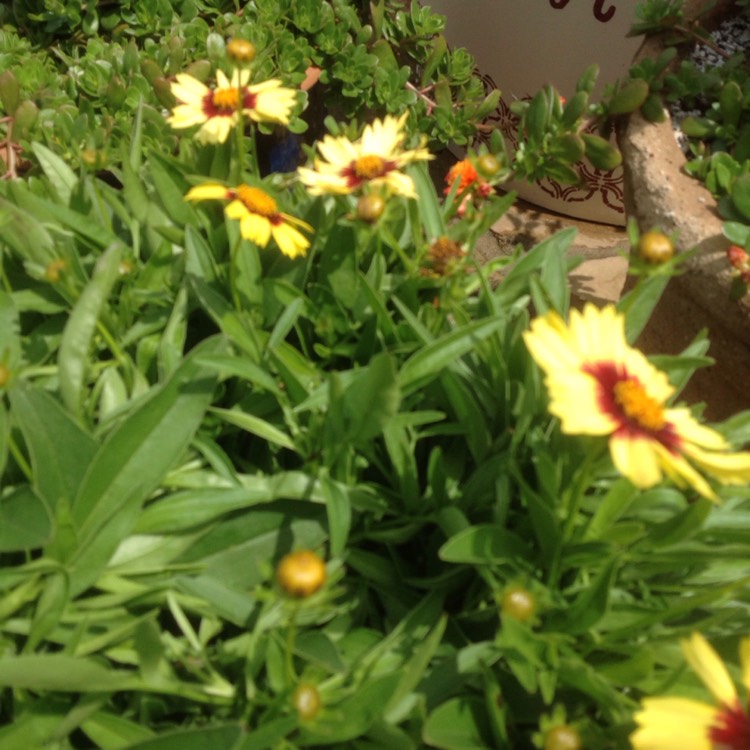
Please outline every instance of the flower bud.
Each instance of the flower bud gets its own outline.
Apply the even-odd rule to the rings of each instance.
[[[483,176],[488,178],[497,174],[501,167],[500,162],[494,154],[487,153],[479,157],[476,162],[477,171]]]
[[[566,725],[561,725],[550,730],[545,737],[544,750],[580,750],[581,746],[580,734],[574,727]]]
[[[252,62],[256,56],[256,48],[250,41],[242,39],[231,39],[227,45],[227,54],[231,60],[239,64],[247,64]]]
[[[736,245],[730,245],[726,252],[728,261],[733,268],[739,271],[744,271],[750,267],[750,255],[742,248]]]
[[[658,264],[664,263],[671,259],[674,255],[674,246],[672,240],[665,234],[657,230],[651,230],[641,235],[638,245],[638,250],[641,258],[649,263]]]
[[[532,618],[536,611],[536,600],[533,594],[524,588],[519,586],[514,586],[505,590],[501,602],[501,611],[503,615],[522,622],[526,622]]]
[[[292,695],[292,702],[299,716],[303,720],[309,720],[315,718],[319,712],[321,707],[321,700],[320,695],[316,687],[309,683],[300,683]]]
[[[370,223],[377,221],[383,213],[385,206],[385,201],[382,196],[375,194],[367,194],[359,198],[357,205],[357,218],[363,221]]]
[[[282,558],[277,567],[276,574],[277,581],[283,590],[290,595],[299,598],[309,597],[322,587],[326,579],[326,571],[325,564],[321,557],[309,550],[302,550],[288,554]]]

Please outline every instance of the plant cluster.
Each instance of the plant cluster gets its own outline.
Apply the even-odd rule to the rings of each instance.
[[[711,10],[711,2],[693,18],[686,18],[682,0],[652,0],[637,5],[637,20],[632,29],[631,34],[661,34],[666,46],[658,58],[646,58],[630,69],[628,78],[616,87],[609,104],[605,98],[599,113],[605,120],[613,114],[611,103],[629,92],[630,98],[624,109],[629,112],[639,110],[648,121],[656,122],[664,120],[666,108],[678,106],[681,113],[690,112],[675,124],[687,139],[687,172],[703,182],[717,200],[720,214],[726,220],[724,232],[731,243],[741,249],[750,250],[750,61],[747,50],[728,54],[713,43],[709,32],[701,23],[702,17]],[[709,47],[722,64],[703,66],[686,54],[675,64],[679,49],[698,44]],[[733,261],[733,266],[737,271],[733,294],[740,298],[747,290],[747,278]],[[737,2],[737,13],[750,18],[750,5]]]
[[[178,9],[205,24],[208,69],[189,59],[163,73],[165,112],[145,101],[101,110],[123,124],[108,171],[91,170],[62,130],[59,144],[32,130],[20,145],[33,163],[27,173],[0,185],[0,747],[153,750],[340,748],[619,748],[657,726],[639,711],[640,699],[671,685],[690,691],[677,641],[700,628],[721,649],[745,634],[750,606],[750,452],[733,450],[750,441],[750,414],[710,426],[677,398],[693,371],[709,362],[703,335],[678,356],[647,358],[632,345],[683,256],[671,256],[669,238],[630,229],[639,281],[616,307],[572,309],[567,278],[572,229],[481,267],[472,254],[477,239],[514,200],[494,190],[508,177],[553,173],[585,153],[591,160],[615,158],[602,141],[577,135],[589,106],[591,69],[566,104],[549,88],[519,110],[523,148],[506,155],[496,137],[435,180],[429,175],[440,105],[449,120],[471,110],[439,102],[449,84],[435,84],[434,100],[421,84],[394,109],[349,96],[356,120],[327,119],[320,135],[303,146],[302,164],[269,170],[267,155],[316,116],[311,96],[299,88],[308,68],[335,75],[312,58],[284,67],[331,12],[350,30],[359,4],[267,2],[234,9],[185,2]],[[419,7],[374,2],[366,53],[390,34],[440,27]],[[105,43],[70,7],[44,35],[75,29]],[[434,50],[421,63],[425,81],[451,59],[433,34]],[[47,0],[19,19],[50,21],[58,5]],[[144,31],[130,31],[141,64],[150,60]],[[266,25],[243,27],[243,13],[277,13]],[[277,45],[277,31],[294,16],[293,45]],[[112,11],[167,13],[166,2]],[[697,727],[705,735],[727,712],[708,706],[712,720]]]

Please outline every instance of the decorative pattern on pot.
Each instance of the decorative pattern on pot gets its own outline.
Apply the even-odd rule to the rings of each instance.
[[[635,3],[630,0],[459,0],[424,0],[432,9],[445,15],[447,19],[445,34],[449,44],[467,48],[474,58],[487,90],[500,89],[503,95],[497,109],[484,122],[501,130],[510,148],[517,146],[517,122],[508,105],[511,100],[530,98],[545,84],[552,84],[565,98],[573,93],[578,79],[589,64],[596,62],[601,68],[595,94],[600,93],[604,85],[625,75],[640,44],[640,39],[626,37],[635,16]],[[537,183],[516,183],[511,185],[523,199],[545,208],[578,218],[618,225],[624,225],[623,184],[622,166],[610,171],[598,170],[585,160],[577,164],[581,185],[567,185],[548,178]]]

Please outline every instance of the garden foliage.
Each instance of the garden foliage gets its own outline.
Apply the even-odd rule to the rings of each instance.
[[[690,692],[699,684],[683,671],[677,638],[699,628],[732,658],[749,619],[750,490],[713,484],[719,503],[665,481],[640,490],[615,469],[602,437],[566,435],[548,411],[550,396],[523,339],[534,316],[569,314],[572,229],[482,267],[472,255],[475,242],[514,200],[491,189],[508,175],[557,173],[592,147],[571,138],[585,113],[593,72],[586,73],[571,106],[547,89],[521,111],[526,150],[506,156],[499,144],[468,152],[475,177],[431,175],[425,153],[452,139],[467,141],[473,121],[496,99],[482,90],[466,52],[446,50],[439,18],[415,3],[271,0],[243,5],[199,0],[94,4],[29,0],[3,8],[0,90],[17,175],[0,183],[0,723],[0,747],[156,750],[206,748],[539,748],[564,724],[582,736],[584,747],[626,748],[639,698],[673,684]],[[165,120],[175,106],[174,75],[186,73],[210,87],[237,65],[225,53],[228,38],[252,40],[258,56],[249,64],[253,83],[276,79],[296,93],[286,126],[244,117],[224,142],[203,144]],[[322,136],[357,143],[366,124],[402,122],[392,153],[411,153],[397,168],[404,179],[382,183],[371,159],[339,195],[308,189],[292,169],[266,172],[263,159],[291,134],[308,137],[299,158],[314,170]],[[619,305],[632,344],[680,259],[649,269]],[[326,562],[326,581],[291,589],[274,571],[285,554],[310,549]],[[708,360],[705,336],[678,355],[652,358],[677,390]],[[747,414],[714,427],[736,448],[750,440]],[[298,90],[309,67],[320,69],[320,82],[306,93]],[[290,241],[281,224],[293,225],[310,245]],[[331,102],[332,117],[323,118],[312,97]]]

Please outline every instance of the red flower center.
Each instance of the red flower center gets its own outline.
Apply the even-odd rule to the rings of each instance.
[[[254,109],[256,99],[255,95],[250,93],[244,86],[242,89],[235,87],[225,87],[210,91],[203,97],[202,106],[203,111],[207,118],[218,117],[228,117],[233,116],[237,113],[240,102],[240,96],[242,96],[242,110]]]
[[[395,163],[388,161],[377,155],[365,155],[355,160],[341,172],[342,176],[346,177],[349,188],[356,187],[365,182],[382,177],[395,168]]]
[[[733,708],[726,708],[718,714],[715,722],[709,732],[709,738],[718,750],[750,750],[750,717],[738,702]]]
[[[665,419],[664,410],[661,403],[649,395],[645,387],[638,378],[629,374],[622,365],[612,362],[596,362],[584,366],[583,370],[598,381],[598,400],[600,408],[618,424],[617,432],[625,432],[631,435],[645,435],[658,442],[672,452],[676,452],[681,441],[672,424]]]

